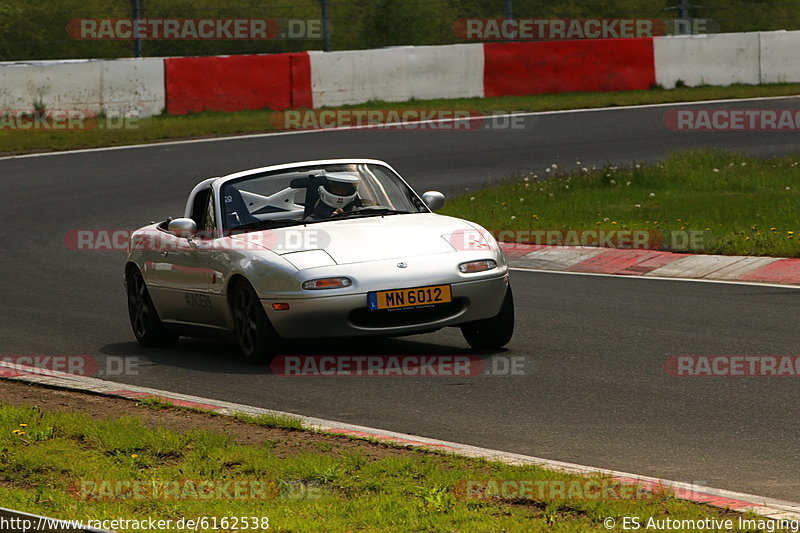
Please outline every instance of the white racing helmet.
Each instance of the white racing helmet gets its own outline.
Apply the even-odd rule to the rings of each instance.
[[[320,198],[323,203],[333,208],[342,208],[354,201],[357,196],[356,190],[360,180],[360,178],[357,174],[348,172],[335,172],[324,174],[327,182],[318,189]]]

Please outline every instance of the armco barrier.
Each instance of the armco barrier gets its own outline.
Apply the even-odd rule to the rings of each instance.
[[[484,93],[486,97],[496,96],[585,91],[613,91],[647,89],[656,82],[652,38],[627,39],[514,43],[493,43],[485,45]]]
[[[760,83],[775,83],[800,82],[800,31],[789,32],[783,31],[776,32],[760,32]]]
[[[697,36],[654,37],[654,47],[657,83],[666,88],[673,88],[679,79],[691,86],[707,85],[760,84],[759,33],[732,33]],[[783,51],[790,52],[785,47]]]
[[[231,111],[268,108],[279,110],[296,107],[312,107],[308,53],[233,56],[168,58],[164,60],[166,84],[166,107],[169,114],[182,114],[201,111]]]
[[[0,63],[0,85],[3,89],[0,95],[0,109],[32,109],[37,102],[41,102],[49,109],[79,109],[99,112],[103,109],[110,117],[138,111],[140,116],[149,116],[161,113],[165,105],[163,64],[161,59],[88,60],[11,63]]]
[[[373,50],[334,52],[310,52],[311,84],[314,108],[321,107],[354,104],[377,100],[394,102],[417,99],[483,97],[483,79],[484,57],[482,44],[459,44],[461,45],[407,47]]]

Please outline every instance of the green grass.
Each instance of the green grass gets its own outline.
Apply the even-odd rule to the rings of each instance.
[[[728,153],[708,151],[694,151],[676,154],[659,164],[630,168],[582,169],[580,163],[515,178],[508,183],[462,196],[451,201],[440,213],[473,220],[490,230],[655,230],[661,234],[692,231],[702,232],[702,248],[690,251],[713,254],[800,257],[800,155],[776,159],[756,159]],[[669,249],[669,238],[663,247]]]
[[[276,414],[270,414],[250,415],[242,413],[235,413],[230,417],[236,420],[249,424],[271,428],[278,428],[294,430],[308,429],[303,424],[300,418],[288,415]],[[210,416],[225,416],[211,410],[193,407],[178,406],[169,401],[167,398],[155,397],[146,397],[136,402],[138,405],[147,409],[158,410],[174,409],[204,414]]]
[[[137,401],[137,404],[142,407],[153,410],[160,410],[173,408],[176,406],[167,399],[159,397],[154,396],[143,398]],[[197,409],[197,411],[201,412],[205,412],[205,410]],[[208,410],[209,413],[213,413],[213,411]],[[186,408],[189,409],[194,409],[190,408]]]
[[[231,112],[207,112],[178,116],[164,115],[136,121],[134,129],[93,129],[77,131],[20,131],[0,130],[0,153],[22,153],[42,151],[63,150],[155,142],[166,140],[218,136],[276,131],[273,124],[273,112],[268,110]],[[702,87],[665,90],[658,88],[646,91],[631,91],[600,93],[571,93],[485,98],[417,100],[401,103],[375,102],[354,106],[344,106],[343,109],[431,109],[480,111],[485,113],[500,112],[527,112],[690,101],[716,99],[800,95],[800,84],[756,85],[735,85],[727,87]]]
[[[271,414],[263,414],[255,416],[237,413],[232,418],[247,423],[264,427],[299,430],[306,429],[299,418],[287,415]]]
[[[34,407],[0,406],[0,506],[61,518],[89,520],[132,518],[172,519],[205,517],[268,516],[271,531],[563,531],[567,532],[604,531],[603,518],[635,515],[642,517],[699,519],[707,517],[736,517],[719,510],[678,500],[664,492],[643,500],[603,500],[529,499],[510,501],[464,499],[457,489],[466,480],[564,480],[568,476],[536,467],[517,467],[443,454],[409,450],[374,456],[332,439],[333,447],[321,442],[316,451],[276,452],[276,440],[244,446],[222,432],[196,431],[181,433],[165,428],[149,428],[136,418],[96,419],[80,414],[44,410]],[[171,480],[206,480],[216,482],[254,480],[269,481],[276,488],[270,501],[233,499],[147,499],[93,500],[79,497],[89,480],[137,480],[148,486]]]

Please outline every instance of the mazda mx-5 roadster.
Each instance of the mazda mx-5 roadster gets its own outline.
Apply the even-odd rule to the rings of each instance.
[[[433,190],[419,196],[388,164],[372,159],[312,161],[259,168],[202,181],[190,192],[183,217],[150,224],[132,233],[124,272],[131,326],[140,345],[151,346],[175,342],[179,336],[217,332],[233,336],[244,359],[253,362],[269,361],[291,339],[352,337],[369,335],[396,336],[429,332],[445,327],[459,327],[472,349],[499,349],[511,340],[514,324],[514,306],[505,256],[493,236],[478,224],[433,213],[444,205],[444,195]]]

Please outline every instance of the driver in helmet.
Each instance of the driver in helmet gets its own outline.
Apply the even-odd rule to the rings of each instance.
[[[360,180],[358,174],[343,172],[325,173],[326,182],[318,188],[319,198],[309,219],[324,220],[343,213],[348,212],[359,206],[358,196],[356,190]]]

